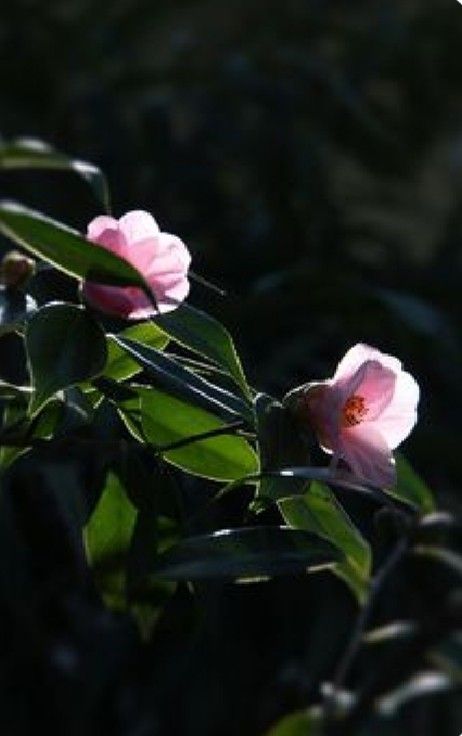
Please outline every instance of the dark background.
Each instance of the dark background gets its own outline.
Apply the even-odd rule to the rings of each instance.
[[[69,154],[99,164],[109,177],[115,216],[140,207],[151,211],[164,229],[179,234],[192,249],[196,271],[224,287],[229,295],[222,299],[195,285],[190,300],[217,315],[232,330],[253,384],[278,396],[295,385],[329,375],[346,348],[361,339],[400,357],[422,386],[421,421],[404,449],[446,509],[460,510],[462,365],[460,281],[462,274],[462,7],[454,0],[319,0],[177,1],[16,0],[2,5],[0,20],[0,124],[3,138],[35,135]],[[119,654],[92,691],[83,674],[68,683],[62,671],[44,683],[29,647],[23,647],[20,664],[9,649],[16,681],[11,714],[9,694],[3,705],[11,733],[19,733],[27,712],[50,722],[54,732],[143,734],[258,735],[280,715],[316,699],[320,682],[329,678],[356,610],[347,590],[330,575],[240,588],[207,589],[195,604],[186,589],[179,592],[152,642],[143,648],[127,619],[98,619],[94,611],[69,613],[51,630],[51,638],[71,640],[91,672],[105,655],[104,647]],[[84,183],[64,173],[10,172],[1,175],[2,192],[82,230],[99,211]],[[415,565],[405,571],[383,605],[382,618],[402,618],[438,604],[436,575]],[[462,716],[454,711],[456,699],[441,699],[410,710],[389,733],[454,735],[462,730]],[[3,355],[15,348],[9,339],[1,340]],[[88,721],[75,720],[88,707]],[[5,665],[2,677],[12,683]]]

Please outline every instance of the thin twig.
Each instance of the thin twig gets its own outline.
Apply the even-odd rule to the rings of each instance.
[[[156,452],[163,453],[173,450],[178,449],[186,445],[212,438],[218,436],[229,434],[235,434],[237,430],[238,430],[246,426],[246,422],[242,420],[238,420],[229,424],[211,430],[184,438],[170,444],[161,446],[156,446]]]
[[[45,447],[53,445],[62,445],[66,446],[71,445],[97,445],[117,450],[120,449],[121,443],[127,444],[127,440],[102,440],[93,438],[67,437],[57,438],[48,440],[41,438],[28,438],[11,436],[9,437],[0,437],[0,447],[31,448]],[[246,425],[245,420],[239,420],[229,424],[215,428],[206,432],[195,434],[165,445],[155,446],[155,450],[156,454],[160,454],[183,447],[190,444],[209,439],[213,437],[229,434],[234,434]],[[133,442],[134,445],[138,445],[138,442]]]
[[[343,688],[353,662],[361,646],[363,635],[371,615],[373,608],[385,582],[405,554],[408,548],[408,541],[407,537],[401,537],[387,559],[371,580],[368,598],[364,606],[360,609],[351,637],[336,669],[333,680],[331,690],[326,701],[326,717],[330,719],[335,712],[336,695]]]

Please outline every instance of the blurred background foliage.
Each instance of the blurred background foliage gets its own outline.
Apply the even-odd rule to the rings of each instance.
[[[436,492],[441,507],[461,511],[460,459],[462,400],[462,303],[460,299],[462,214],[462,9],[455,0],[230,0],[226,2],[146,0],[15,0],[0,9],[1,133],[6,140],[25,134],[41,138],[68,154],[99,164],[109,177],[116,216],[136,207],[151,210],[164,228],[180,234],[193,250],[196,270],[226,288],[224,300],[194,286],[191,301],[222,318],[235,336],[253,385],[279,396],[294,385],[328,375],[345,348],[361,339],[399,356],[422,386],[421,420],[405,451]],[[106,613],[79,593],[79,583],[61,592],[59,570],[46,610],[29,616],[25,604],[6,616],[11,639],[2,646],[0,713],[7,733],[23,733],[41,718],[56,733],[172,734],[193,735],[260,734],[285,713],[316,700],[320,682],[329,678],[350,627],[356,606],[345,588],[331,576],[276,580],[262,586],[205,586],[195,601],[186,587],[176,591],[148,642],[142,644],[130,619]],[[65,173],[0,172],[2,193],[83,230],[98,210],[84,183]],[[414,560],[385,595],[378,619],[432,614],[444,582],[441,570]],[[454,735],[462,729],[462,711],[454,695],[442,695],[400,712],[389,733]],[[2,377],[22,381],[14,337],[1,338]],[[37,490],[52,467],[31,458],[22,467],[23,494]],[[36,279],[36,295],[68,296],[70,287],[64,278],[43,270]],[[66,469],[77,482],[98,476],[97,457]],[[362,681],[378,654],[362,659],[355,676]],[[224,506],[225,521],[239,512],[239,500]],[[184,488],[186,498],[198,490],[195,483]],[[7,500],[19,481],[13,476]],[[36,581],[45,574],[37,562]]]

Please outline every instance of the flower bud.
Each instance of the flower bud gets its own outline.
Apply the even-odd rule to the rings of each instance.
[[[6,287],[22,289],[35,273],[36,262],[19,251],[13,250],[6,253],[0,264],[0,280]]]

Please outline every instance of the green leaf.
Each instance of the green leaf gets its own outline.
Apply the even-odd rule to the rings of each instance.
[[[156,316],[155,321],[170,337],[181,345],[209,359],[229,374],[240,388],[247,399],[251,399],[251,393],[244,374],[241,363],[231,337],[223,325],[209,315],[186,304],[182,304],[179,308],[168,313]]]
[[[84,309],[70,304],[54,303],[45,306],[38,310],[28,322],[25,337],[26,347],[34,391],[29,410],[34,414],[55,392],[95,376],[102,371],[106,362],[107,352],[105,336],[100,326]]]
[[[427,545],[417,545],[412,550],[414,554],[427,557],[436,561],[446,566],[458,575],[462,577],[462,556],[452,550],[442,547]]]
[[[415,507],[423,513],[427,513],[432,512],[435,508],[435,503],[432,492],[419,476],[415,472],[409,462],[400,454],[396,454],[395,458],[396,462],[397,478],[397,484],[395,489],[387,489],[388,493],[398,499]]]
[[[31,138],[20,138],[0,145],[0,169],[38,169],[71,171],[76,173],[88,183],[96,196],[104,207],[106,212],[110,212],[110,197],[108,183],[102,171],[95,165],[68,157],[55,150],[49,145],[39,140]]]
[[[120,381],[128,379],[142,370],[141,365],[137,362],[114,340],[112,335],[108,335],[108,357],[104,372],[104,376]],[[143,345],[151,347],[160,351],[164,349],[169,341],[169,337],[163,332],[152,322],[145,322],[128,327],[117,336],[135,340]]]
[[[241,580],[300,572],[309,568],[333,563],[341,558],[341,553],[328,542],[308,533],[283,527],[252,527],[254,528],[229,529],[202,536],[188,538],[159,557],[152,572],[162,577],[173,580],[193,580],[217,578],[223,577]]]
[[[234,480],[258,471],[258,459],[253,449],[244,438],[231,434],[224,434],[188,444],[175,450],[168,451],[164,455],[165,459],[187,471],[197,475],[221,481]],[[225,423],[211,413],[155,389],[138,388],[141,399],[141,406],[143,430],[148,440],[156,446],[164,446],[195,435],[226,427]]]
[[[21,327],[24,322],[37,308],[37,304],[33,298],[19,290],[0,286],[0,336],[13,331]]]
[[[270,729],[266,736],[322,736],[322,716],[317,708],[313,708],[303,711],[299,711],[286,716]]]
[[[88,559],[94,571],[96,582],[105,602],[113,608],[123,608],[125,604],[127,557],[135,524],[136,512],[118,478],[113,473],[109,473],[107,477],[105,487],[98,503],[85,529],[85,539]]]
[[[445,673],[433,670],[418,672],[405,681],[396,689],[381,697],[376,704],[376,708],[377,712],[386,717],[391,718],[399,711],[401,707],[411,702],[423,697],[427,700],[432,696],[447,692],[457,687],[457,683]]]
[[[155,349],[115,334],[112,339],[149,373],[160,387],[185,401],[189,401],[217,414],[225,419],[233,420],[243,416],[252,423],[253,417],[250,407],[243,401],[231,393],[215,385],[181,365],[168,356]]]
[[[365,633],[362,638],[363,644],[372,645],[394,642],[408,639],[417,632],[418,626],[415,621],[409,620],[398,620],[370,630]]]
[[[0,400],[7,400],[14,399],[22,397],[26,402],[30,396],[32,389],[28,386],[18,386],[4,381],[0,379]]]
[[[257,425],[257,431],[258,445],[262,471],[271,471],[286,467],[309,462],[309,456],[307,446],[294,422],[292,415],[277,401],[265,394],[258,394],[254,402]],[[292,482],[286,480],[282,482],[279,476],[264,475],[259,482],[258,495],[273,499],[280,498],[281,493],[286,496],[302,492],[306,484],[306,479],[294,478]]]
[[[334,571],[349,584],[360,602],[364,601],[367,591],[367,585],[370,577],[372,560],[370,546],[351,521],[331,490],[326,486],[317,482],[312,482],[306,492],[301,496],[297,496],[279,501],[278,505],[285,521],[293,527],[313,532],[328,540],[344,553],[346,559],[335,566]]]
[[[78,232],[35,211],[26,208],[18,204],[4,201],[0,203],[0,232],[13,241],[35,255],[51,263],[64,272],[75,277],[101,283],[122,286],[132,285],[141,288],[152,298],[152,292],[140,273],[126,261],[104,248],[88,241]]]

